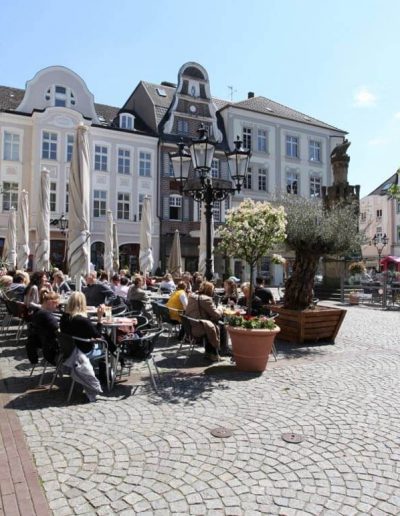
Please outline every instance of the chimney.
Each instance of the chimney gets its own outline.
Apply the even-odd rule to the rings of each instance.
[[[248,99],[253,98],[254,98],[255,95],[254,92],[250,91],[249,93],[248,91]]]

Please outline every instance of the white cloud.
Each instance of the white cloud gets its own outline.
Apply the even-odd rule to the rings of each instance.
[[[394,118],[399,119],[400,119],[400,112],[398,112],[394,114]]]
[[[355,92],[354,97],[354,103],[356,106],[363,107],[367,107],[375,105],[376,103],[377,98],[376,97],[368,88],[363,86],[364,87],[361,87]]]

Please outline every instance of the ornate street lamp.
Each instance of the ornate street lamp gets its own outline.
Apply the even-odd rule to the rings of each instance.
[[[59,219],[51,219],[50,221],[50,225],[57,226],[60,230],[63,235],[65,235],[68,227],[68,220],[65,216],[64,213],[62,213]]]
[[[222,201],[229,195],[241,191],[247,172],[251,151],[243,148],[239,135],[234,143],[235,147],[233,151],[225,152],[228,163],[229,172],[231,179],[226,180],[212,177],[210,172],[215,149],[215,144],[208,139],[208,131],[202,123],[198,130],[199,137],[193,139],[188,154],[182,141],[178,145],[178,152],[169,154],[175,178],[180,184],[180,192],[199,202],[203,202],[205,206],[206,230],[206,279],[211,280],[213,276],[212,263],[212,243],[211,235],[212,215],[214,203]],[[193,168],[195,177],[189,179],[189,171],[191,165]]]
[[[375,234],[373,238],[372,239],[372,244],[376,247],[378,255],[378,271],[380,274],[381,270],[381,257],[384,247],[388,244],[389,240],[386,234],[383,235],[379,234]]]

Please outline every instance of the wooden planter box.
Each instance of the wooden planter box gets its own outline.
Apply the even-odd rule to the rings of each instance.
[[[272,305],[271,310],[279,314],[275,321],[281,329],[279,336],[280,339],[292,342],[303,343],[306,341],[313,341],[326,340],[334,342],[343,320],[346,314],[346,310],[335,308],[319,306],[312,310],[311,309],[299,311],[287,309],[279,305]]]

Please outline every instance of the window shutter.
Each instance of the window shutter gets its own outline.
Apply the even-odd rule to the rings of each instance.
[[[169,220],[169,196],[163,196],[162,200],[163,202],[163,220]]]
[[[183,197],[183,220],[186,221],[190,220],[189,203],[190,202],[189,198],[185,197]]]

